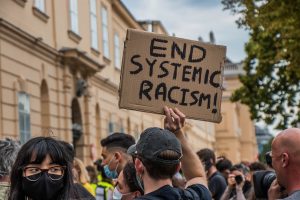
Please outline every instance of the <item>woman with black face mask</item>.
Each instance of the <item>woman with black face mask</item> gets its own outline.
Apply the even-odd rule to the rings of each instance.
[[[72,163],[69,161],[68,156],[61,143],[50,137],[38,137],[30,140],[21,147],[11,172],[11,186],[9,196],[9,200],[24,200],[28,199],[33,200],[62,200],[69,199],[70,196],[74,197],[73,189],[72,167]]]

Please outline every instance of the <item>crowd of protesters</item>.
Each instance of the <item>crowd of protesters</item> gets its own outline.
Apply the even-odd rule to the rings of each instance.
[[[161,200],[165,199],[176,200],[246,200],[263,199],[256,196],[254,174],[258,171],[274,171],[274,180],[268,189],[262,190],[268,200],[283,199],[291,200],[300,198],[300,149],[299,145],[300,139],[300,129],[288,129],[280,133],[273,141],[271,155],[272,161],[269,166],[259,162],[247,163],[249,162],[233,163],[224,156],[216,157],[215,152],[207,148],[194,152],[191,148],[184,132],[185,115],[177,109],[164,107],[165,114],[164,127],[156,127],[148,128],[141,133],[138,142],[129,134],[119,133],[114,133],[99,141],[102,147],[102,153],[93,165],[85,166],[83,162],[76,156],[72,144],[49,137],[36,137],[21,145],[17,141],[10,139],[0,140],[0,200],[63,200],[67,199],[100,200]]]

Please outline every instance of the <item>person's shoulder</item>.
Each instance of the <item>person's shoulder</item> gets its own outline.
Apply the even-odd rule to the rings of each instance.
[[[146,195],[135,198],[134,200],[178,200],[180,195],[179,194],[178,189],[170,186],[168,185],[167,185],[160,188],[159,189],[147,194]]]
[[[300,190],[293,192],[292,194],[287,197],[282,199],[283,200],[299,200],[300,198]]]
[[[210,182],[222,182],[226,183],[226,181],[224,177],[218,172],[216,172],[216,173],[212,175],[209,179]]]
[[[181,196],[184,198],[182,199],[189,199],[211,200],[211,195],[207,187],[201,184],[194,184],[190,186],[183,190],[183,192]]]
[[[94,195],[93,197],[91,193],[90,195],[90,192],[80,184],[76,183],[73,185],[73,189],[75,193],[74,196],[76,196],[72,198],[76,199],[78,198],[80,199],[89,200],[93,200],[95,199]]]

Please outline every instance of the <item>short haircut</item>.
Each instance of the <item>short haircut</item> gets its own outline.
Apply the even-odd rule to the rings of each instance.
[[[237,164],[233,165],[231,169],[230,170],[231,172],[237,170],[241,172],[245,175],[245,174],[249,173],[250,170],[249,169],[247,166],[241,163],[239,164]]]
[[[116,132],[101,140],[101,143],[102,147],[106,147],[107,149],[116,147],[118,148],[122,148],[126,150],[131,146],[135,144],[135,140],[134,137],[128,134]]]
[[[205,161],[203,162],[213,160],[213,164],[217,163],[216,162],[216,159],[214,151],[210,149],[206,148],[204,149],[202,149],[197,152],[197,154],[201,161]]]
[[[5,138],[7,139],[1,140],[0,141],[0,178],[4,176],[9,176],[10,173],[14,162],[17,156],[17,154],[20,148],[20,143],[11,139]]]
[[[179,164],[180,163],[173,164],[169,164],[158,162],[148,160],[138,156],[141,160],[147,171],[149,175],[149,176],[155,180],[167,179],[171,178],[170,179],[176,174]],[[168,160],[175,160],[180,159],[181,155],[177,152],[168,150],[161,152],[159,156],[161,159]]]
[[[141,186],[137,179],[136,170],[134,164],[132,162],[128,162],[125,166],[123,170],[123,174],[126,185],[129,187],[131,193],[132,192],[138,191],[143,195],[144,193],[143,186]]]
[[[224,157],[224,158],[221,159],[217,161],[216,166],[217,170],[221,172],[225,170],[230,170],[232,166],[232,162],[228,159]]]
[[[254,162],[249,165],[250,171],[257,171],[266,170],[267,169],[265,165],[263,163],[259,162]]]

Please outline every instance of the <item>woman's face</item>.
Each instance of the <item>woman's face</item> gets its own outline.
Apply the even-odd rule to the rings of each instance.
[[[137,193],[140,193],[137,191],[131,192],[129,187],[128,186],[125,181],[124,176],[123,170],[122,170],[118,177],[116,185],[117,188],[122,195],[122,200],[131,200],[137,197]]]
[[[39,199],[43,196],[45,196],[45,199],[53,199],[59,195],[64,186],[63,181],[65,167],[55,163],[54,164],[49,155],[46,155],[44,160],[40,163],[34,163],[36,155],[33,155],[31,159],[30,163],[23,168],[23,178],[22,187],[26,195],[32,199]]]

